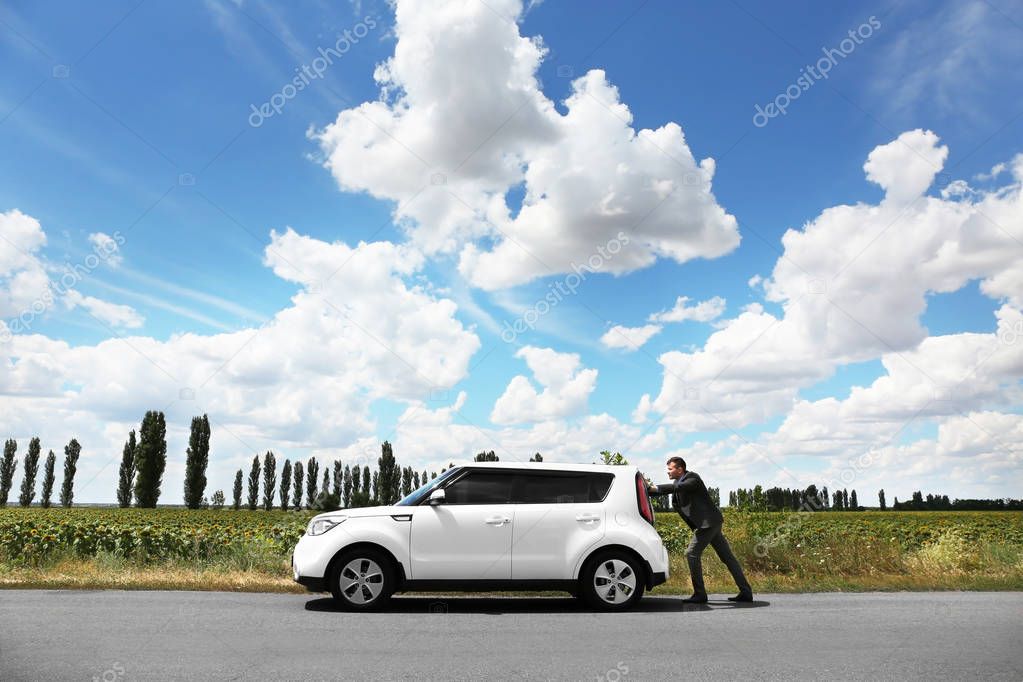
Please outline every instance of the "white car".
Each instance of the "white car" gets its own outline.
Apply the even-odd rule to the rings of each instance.
[[[646,590],[668,580],[668,555],[654,526],[654,517],[645,482],[635,466],[489,462],[453,467],[392,506],[347,509],[316,515],[295,548],[292,560],[294,579],[314,592],[328,591],[346,608],[358,610],[378,609],[394,592],[422,590],[561,590],[571,592],[599,610],[624,610],[634,605]]]

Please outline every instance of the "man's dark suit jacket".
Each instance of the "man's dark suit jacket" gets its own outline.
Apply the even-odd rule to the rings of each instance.
[[[675,508],[685,523],[692,529],[707,528],[724,523],[722,513],[712,500],[703,481],[695,472],[687,471],[682,477],[670,483],[657,485],[650,492],[655,495],[662,495],[671,494]]]

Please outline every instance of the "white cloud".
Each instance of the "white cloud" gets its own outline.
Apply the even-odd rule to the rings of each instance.
[[[725,309],[726,301],[722,298],[717,296],[690,306],[688,297],[679,295],[672,309],[649,315],[648,320],[652,322],[663,323],[682,322],[686,320],[692,320],[700,322],[709,322],[721,316]],[[605,347],[636,351],[664,328],[661,324],[649,324],[638,327],[627,327],[616,324],[599,339]]]
[[[312,239],[288,230],[272,233],[264,258],[277,275],[300,284],[292,302],[261,327],[214,335],[178,334],[165,341],[139,336],[109,339],[95,345],[74,346],[39,335],[16,334],[0,351],[0,432],[19,438],[41,435],[49,443],[64,443],[75,435],[85,446],[79,476],[84,487],[78,499],[110,499],[113,489],[109,459],[115,457],[128,431],[147,408],[165,410],[169,422],[169,452],[184,452],[190,416],[207,412],[213,420],[215,458],[210,477],[216,487],[228,484],[232,470],[254,454],[273,448],[280,458],[295,451],[340,452],[376,429],[369,407],[377,398],[413,402],[447,390],[467,375],[469,358],[479,349],[479,339],[455,318],[456,305],[405,281],[415,277],[423,261],[414,250],[384,242],[351,246]],[[169,501],[179,499],[181,471],[170,469],[164,487]]]
[[[644,423],[648,420],[649,414],[652,409],[652,405],[649,394],[643,394],[637,406],[632,413],[632,421],[635,423]]]
[[[963,425],[959,416],[993,405],[1007,407],[1018,403],[1023,396],[1018,382],[1023,376],[1023,337],[1018,342],[1012,334],[1016,328],[1023,329],[1023,314],[1007,305],[997,311],[998,330],[988,334],[966,333],[929,337],[913,350],[883,355],[881,359],[885,374],[866,387],[854,387],[846,400],[829,398],[813,402],[799,401],[771,440],[776,451],[791,454],[848,454],[897,437],[904,428],[916,422],[947,419],[945,428],[953,430]]]
[[[998,329],[987,334],[965,333],[931,337],[912,350],[885,354],[880,358],[886,373],[867,386],[854,386],[846,399],[830,397],[812,401],[790,398],[793,403],[780,427],[751,439],[736,435],[711,444],[698,444],[678,453],[689,461],[690,455],[706,462],[727,481],[758,481],[765,485],[822,484],[871,491],[885,487],[890,504],[893,495],[920,489],[983,497],[1008,494],[1022,482],[1023,449],[1018,436],[1023,426],[1023,415],[1006,412],[1023,401],[1023,337],[1014,336],[1016,329],[1023,329],[1023,313],[1005,304],[997,313]],[[701,394],[695,397],[709,411],[718,410],[719,429],[732,417],[730,428],[738,428],[743,412],[714,404]],[[794,473],[789,463],[802,457],[817,457],[821,463],[808,472],[805,465]],[[913,437],[921,427],[937,425],[937,438]],[[764,393],[744,399],[757,402],[769,394]],[[700,417],[700,409],[690,409],[690,420]],[[707,425],[714,421],[705,414]]]
[[[995,179],[1007,170],[1007,164],[1003,162],[999,162],[992,167],[988,173],[979,173],[974,176],[975,179],[981,181],[989,181]]]
[[[932,183],[936,174],[941,170],[948,155],[948,147],[938,145],[938,137],[933,132],[918,129],[901,134],[894,142],[876,147],[870,154],[863,167],[867,179],[881,186],[885,191],[885,203],[898,203],[900,209],[904,203],[914,201],[923,195]]]
[[[601,450],[621,451],[634,463],[644,466],[647,472],[658,472],[664,470],[660,456],[653,454],[667,446],[666,429],[657,429],[647,433],[634,425],[624,424],[608,414],[585,415],[575,419],[550,419],[523,427],[506,426],[498,428],[469,422],[461,411],[461,402],[456,401],[455,406],[432,408],[421,402],[411,404],[397,420],[396,436],[393,440],[395,452],[401,459],[423,463],[432,470],[453,462],[464,462],[477,452],[493,450],[504,461],[525,461],[536,452],[541,452],[545,461],[591,463],[597,460]],[[458,399],[464,403],[464,395]]]
[[[118,241],[112,237],[102,232],[97,232],[89,235],[88,239],[92,244],[97,255],[102,254],[102,258],[112,267],[117,267],[121,265],[123,261],[123,257],[120,252]]]
[[[519,375],[512,379],[502,395],[497,399],[491,414],[491,421],[497,424],[510,424],[547,421],[582,414],[586,409],[589,395],[594,390],[598,373],[596,369],[582,369],[579,355],[570,353],[560,353],[551,349],[526,346],[517,351],[516,356],[525,360],[535,379],[543,388],[542,392],[537,391],[527,377]]]
[[[725,310],[726,302],[723,298],[716,296],[704,301],[699,302],[692,306],[688,305],[690,300],[687,296],[679,296],[671,310],[651,314],[648,319],[652,322],[682,322],[686,320],[691,320],[699,322],[710,322],[721,316]]]
[[[711,335],[702,349],[694,352],[668,351],[657,358],[664,368],[661,390],[652,403],[653,411],[662,415],[665,422],[682,431],[719,431],[764,421],[775,415],[784,413],[791,405],[800,387],[811,385],[826,377],[831,365],[815,357],[819,354],[806,338],[797,334],[795,329],[757,307],[752,307],[728,322],[727,326]]]
[[[574,81],[562,115],[541,91],[535,74],[545,52],[541,39],[520,36],[518,24],[505,18],[521,16],[522,6],[518,0],[448,2],[442,10],[427,0],[400,0],[396,5],[395,54],[374,72],[382,91],[382,99],[340,112],[335,122],[316,134],[329,168],[342,188],[398,202],[393,216],[426,252],[459,253],[459,271],[475,286],[492,290],[520,284],[545,275],[572,272],[600,253],[601,271],[619,274],[648,266],[660,257],[681,261],[726,254],[740,243],[736,221],[717,204],[710,189],[716,165],[711,158],[696,162],[679,125],[670,122],[655,130],[632,128],[632,115],[602,71],[592,70]],[[514,216],[504,195],[519,185],[526,189],[521,209]],[[615,250],[607,258],[599,249],[615,243]]]
[[[0,290],[0,318],[17,317],[32,309],[33,303],[42,300],[49,288],[49,278],[38,252],[46,244],[46,237],[38,221],[16,209],[0,214]]]
[[[120,304],[116,304],[101,300],[91,296],[84,295],[73,289],[68,291],[61,300],[69,310],[81,306],[93,316],[105,324],[118,328],[139,328],[144,324],[144,318],[136,310],[129,306]]]
[[[630,351],[638,350],[651,338],[662,330],[661,325],[647,325],[633,328],[616,325],[607,331],[600,339],[601,343],[609,348],[624,349]]]
[[[131,306],[112,303],[92,296],[85,296],[74,288],[102,261],[120,263],[117,241],[102,233],[93,233],[88,239],[94,246],[94,253],[83,263],[58,267],[48,262],[41,252],[48,240],[38,220],[15,209],[0,214],[0,319],[0,338],[4,338],[9,334],[30,332],[40,319],[53,311],[55,302],[60,301],[66,311],[81,307],[105,324],[121,328],[138,328],[144,320]],[[90,264],[92,258],[96,258],[96,264]]]
[[[1023,234],[1023,202],[1020,190],[1023,177],[1023,158],[1014,158],[1012,184],[957,199],[922,196],[948,153],[933,133],[916,130],[872,151],[864,170],[887,191],[880,204],[829,207],[800,230],[790,230],[782,237],[784,251],[764,285],[767,299],[783,308],[780,317],[754,305],[726,323],[696,353],[670,352],[659,357],[665,371],[661,391],[652,404],[668,423],[685,430],[737,428],[789,412],[800,390],[828,377],[837,365],[881,357],[892,363],[931,342],[944,345],[969,341],[930,341],[920,322],[929,294],[954,292],[970,281],[980,279],[982,292],[1019,308],[1018,282],[1023,281],[1023,244],[1012,235]],[[944,376],[936,365],[936,376]]]

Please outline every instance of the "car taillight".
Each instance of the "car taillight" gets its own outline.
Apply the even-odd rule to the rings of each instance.
[[[649,499],[645,480],[639,472],[636,473],[636,487],[639,511],[641,515],[645,519],[652,525],[655,523],[654,516]]]

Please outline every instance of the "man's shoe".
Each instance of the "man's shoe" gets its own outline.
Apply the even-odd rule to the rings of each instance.
[[[733,597],[727,597],[728,601],[737,602],[753,602],[753,596],[751,592],[740,592],[739,594]]]
[[[703,604],[707,603],[708,599],[707,595],[699,595],[695,594],[691,596],[682,600],[684,604],[685,603],[698,604]]]

